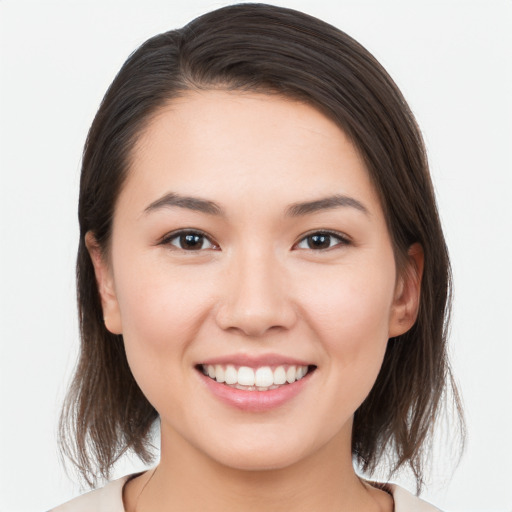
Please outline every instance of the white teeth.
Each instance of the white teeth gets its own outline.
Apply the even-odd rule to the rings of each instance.
[[[278,366],[274,371],[274,384],[279,385],[283,385],[286,381],[286,372],[283,366]]]
[[[257,369],[255,376],[255,385],[258,387],[268,387],[274,385],[274,376],[272,371],[270,367],[262,367]]]
[[[291,365],[286,367],[282,365],[277,367],[273,370],[270,366],[265,366],[254,369],[246,366],[242,366],[237,369],[234,365],[229,364],[225,366],[217,364],[218,365],[203,365],[202,370],[204,374],[220,383],[224,383],[239,389],[265,391],[269,389],[274,389],[287,383],[292,383],[303,378],[308,372],[308,366],[299,366]]]
[[[214,378],[218,381],[217,382],[221,383],[225,382],[225,372],[223,366],[219,365],[216,365],[215,368],[215,376],[212,378]]]
[[[236,384],[238,379],[238,373],[234,366],[230,365],[229,364],[226,368],[225,375],[224,374],[226,384]]]
[[[238,373],[238,383],[239,385],[248,386],[254,386],[255,382],[255,374],[253,368],[243,366],[239,368]]]
[[[286,372],[286,379],[288,383],[293,383],[296,379],[296,367],[294,366],[289,366]]]

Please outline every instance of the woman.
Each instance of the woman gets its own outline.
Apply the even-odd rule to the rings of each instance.
[[[92,486],[97,476],[108,477],[112,464],[128,449],[149,462],[150,429],[159,418],[161,433],[160,461],[156,469],[111,483],[54,510],[110,510],[114,511],[215,510],[435,510],[396,486],[372,483],[357,476],[354,465],[370,475],[385,458],[391,461],[390,472],[409,466],[421,490],[424,454],[447,387],[453,386],[446,356],[445,332],[449,301],[450,269],[421,136],[403,97],[385,71],[365,49],[341,31],[300,12],[259,4],[246,4],[220,9],[196,19],[186,27],[151,38],[130,57],[110,87],[89,132],[83,159],[79,212],[81,234],[77,270],[82,343],[81,356],[63,415],[64,448]]]

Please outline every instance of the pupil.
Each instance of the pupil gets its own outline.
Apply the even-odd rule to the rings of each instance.
[[[321,249],[328,248],[330,244],[330,235],[322,234],[319,234],[315,235],[311,235],[309,238],[309,247],[313,249]]]
[[[192,249],[200,249],[202,245],[202,236],[197,234],[186,234],[181,236],[181,240],[180,240],[182,247]]]

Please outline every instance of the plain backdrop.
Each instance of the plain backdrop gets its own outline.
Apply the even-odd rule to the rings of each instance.
[[[0,413],[0,512],[43,511],[78,494],[79,490],[60,466],[55,435],[59,409],[76,357],[78,343],[74,283],[74,263],[78,233],[76,215],[81,152],[86,133],[105,90],[128,55],[149,36],[180,26],[199,14],[228,3],[202,0],[46,1],[0,0]],[[451,342],[454,370],[463,393],[469,430],[466,454],[453,476],[442,436],[437,439],[434,469],[424,497],[446,511],[512,511],[512,340],[510,323],[512,314],[512,175],[512,4],[511,0],[375,1],[280,0],[279,5],[300,9],[334,24],[360,41],[382,62],[405,94],[423,130],[454,270],[455,298]],[[126,460],[115,472],[119,475],[141,467]]]

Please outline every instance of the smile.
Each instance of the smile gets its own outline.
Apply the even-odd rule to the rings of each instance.
[[[200,367],[202,373],[218,383],[221,383],[233,388],[246,391],[267,391],[277,389],[282,386],[293,383],[300,380],[306,376],[308,372],[313,370],[315,366],[301,365],[280,365],[273,368],[269,366],[263,366],[255,368],[247,366],[236,366],[232,364],[223,365],[221,364],[202,364]]]

